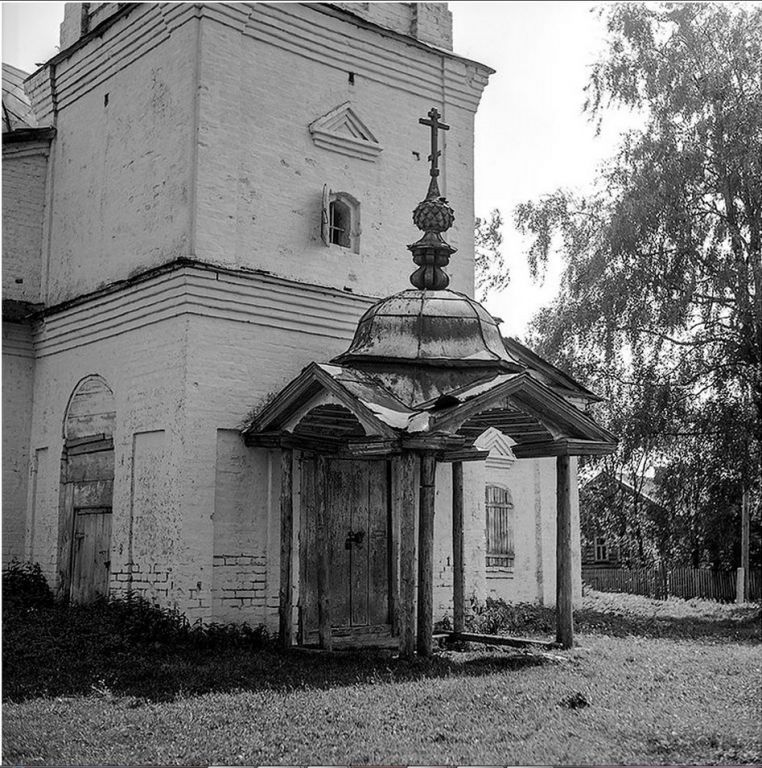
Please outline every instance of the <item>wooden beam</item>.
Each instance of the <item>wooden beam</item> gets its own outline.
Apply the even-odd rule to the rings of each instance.
[[[557,467],[557,488],[556,499],[557,503],[556,588],[556,607],[557,641],[562,648],[571,648],[573,644],[572,568],[570,458],[566,456],[558,456],[556,461]]]
[[[517,458],[531,458],[556,456],[603,455],[612,453],[616,450],[617,442],[602,442],[568,439],[563,438],[558,440],[537,443],[529,442],[516,444],[512,449]]]
[[[456,633],[463,632],[465,628],[464,567],[464,507],[463,484],[463,464],[455,461],[452,465],[452,518],[453,540],[453,626]]]
[[[416,520],[415,479],[414,474],[416,463],[416,454],[404,453],[395,464],[398,472],[397,481],[400,503],[400,516],[399,611],[398,615],[400,656],[410,658],[414,655],[416,643],[416,574],[415,570],[416,556],[416,542],[415,538]]]
[[[391,626],[391,635],[398,638],[400,629],[399,614],[400,593],[399,582],[399,555],[401,504],[401,497],[399,483],[399,457],[395,456],[387,459],[386,464],[387,496],[389,536],[388,564],[389,570],[389,618]]]
[[[538,646],[542,648],[551,649],[557,647],[556,642],[531,639],[471,633],[453,631],[447,635],[447,642],[473,642],[514,647],[525,647]]]
[[[475,461],[480,461],[486,459],[489,455],[490,451],[486,450],[480,450],[473,448],[468,448],[466,449],[444,453],[437,457],[440,462],[452,462]]]
[[[326,505],[327,483],[327,476],[326,458],[319,455],[316,459],[316,497],[317,513],[316,542],[318,555],[317,584],[318,589],[319,643],[320,648],[327,650],[332,650],[332,640],[330,610],[330,578],[329,563],[330,555],[329,551],[330,541]]]
[[[291,646],[292,638],[292,553],[293,531],[293,454],[291,449],[283,449],[281,453],[280,530],[280,579],[279,602],[279,642],[282,648],[287,648]]]
[[[418,588],[417,647],[419,656],[430,656],[432,651],[433,621],[433,560],[436,458],[432,452],[426,451],[421,454],[419,520]]]

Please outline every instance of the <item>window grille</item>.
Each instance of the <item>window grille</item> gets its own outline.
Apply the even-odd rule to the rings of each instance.
[[[486,514],[487,566],[512,567],[514,562],[514,508],[509,490],[500,486],[486,485]]]
[[[360,223],[360,202],[346,192],[333,192],[324,184],[322,198],[321,227],[321,238],[325,246],[338,245],[355,253],[359,253],[361,232]]]
[[[335,200],[330,203],[330,223],[329,227],[330,233],[330,243],[349,248],[351,244],[350,234],[351,220],[351,212],[348,206],[342,200]]]

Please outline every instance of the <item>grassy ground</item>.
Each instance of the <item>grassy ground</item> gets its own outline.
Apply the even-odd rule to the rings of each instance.
[[[282,655],[271,650],[252,651],[236,642],[191,646],[157,640],[94,652],[98,634],[76,645],[77,632],[60,630],[61,616],[41,635],[45,612],[6,624],[4,643],[3,759],[5,763],[110,764],[373,764],[750,763],[762,761],[759,696],[762,685],[759,609],[693,601],[658,602],[639,597],[591,594],[576,615],[578,645],[571,651],[543,655],[510,650],[441,652],[429,663],[405,663],[387,654]],[[523,607],[512,612],[507,624],[524,634],[542,633],[552,621],[552,612]]]

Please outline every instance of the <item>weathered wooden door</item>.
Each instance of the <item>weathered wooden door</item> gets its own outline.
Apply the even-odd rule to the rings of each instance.
[[[329,590],[331,625],[336,629],[380,628],[389,625],[389,573],[390,535],[386,461],[329,460],[325,462],[326,474],[322,485],[326,508],[327,529],[318,535],[316,524],[318,496],[321,485],[316,480],[316,462],[306,459],[302,463],[301,497],[302,501],[302,537],[303,545],[300,593],[304,628],[307,633],[318,628],[317,587],[317,560],[320,545],[327,546],[329,551]]]
[[[68,456],[65,501],[67,516],[71,521],[71,554],[69,584],[70,599],[74,602],[85,603],[108,594],[112,516],[114,453],[110,441],[72,447]]]
[[[73,561],[71,595],[74,602],[88,603],[100,596],[107,596],[110,568],[111,508],[81,508],[75,510],[75,525],[73,547]]]

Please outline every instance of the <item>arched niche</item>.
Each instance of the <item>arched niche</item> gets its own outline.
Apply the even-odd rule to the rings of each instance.
[[[89,437],[113,438],[116,413],[114,394],[104,378],[98,375],[88,375],[77,384],[70,397],[66,410],[63,425],[63,436],[66,441],[79,440]]]
[[[114,474],[115,466],[113,439],[116,417],[115,395],[103,377],[89,374],[77,384],[69,399],[63,421],[64,446],[62,459],[58,549],[59,559],[59,583],[62,595],[75,603],[86,603],[108,595],[111,570],[111,540]]]

